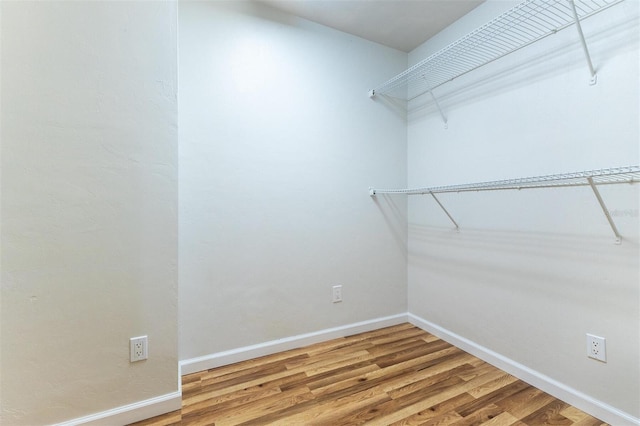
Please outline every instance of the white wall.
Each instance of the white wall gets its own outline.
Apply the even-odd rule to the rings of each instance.
[[[176,3],[164,2],[2,2],[1,38],[2,42],[2,109],[1,113],[2,163],[1,259],[2,275],[2,383],[2,425],[48,424],[68,420],[178,391],[177,340],[177,68]],[[136,364],[129,364],[129,336],[148,334],[150,359]]]
[[[461,226],[459,235],[432,199],[418,196],[409,200],[409,311],[421,318],[551,378],[629,415],[640,418],[640,358],[638,185],[601,188],[601,192],[625,241],[615,246],[612,232],[590,188],[557,189],[453,194],[442,194],[440,199]],[[639,124],[638,19],[640,3],[629,0],[585,21],[583,27],[599,78],[596,86],[590,86],[587,67],[574,26],[435,90],[450,125],[446,131],[432,102],[419,100],[410,113],[408,129],[408,183],[410,187],[468,183],[639,164]],[[489,1],[410,54],[410,65],[501,13],[513,4]],[[586,358],[586,332],[606,337],[608,362],[604,364]]]
[[[370,199],[367,187],[384,184],[406,185],[406,121],[392,108],[370,100],[366,92],[380,81],[406,68],[406,54],[248,2],[181,2],[179,6],[180,210],[180,356],[183,360],[366,320],[406,312],[406,200]],[[342,283],[344,302],[331,304],[331,286]]]

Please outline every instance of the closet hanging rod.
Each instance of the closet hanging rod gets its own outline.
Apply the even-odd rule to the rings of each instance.
[[[369,188],[370,196],[381,194],[396,194],[417,195],[460,192],[473,192],[497,190],[516,190],[540,188],[551,188],[564,187],[591,186],[589,179],[596,185],[618,184],[625,183],[640,183],[640,166],[625,166],[595,170],[513,179],[464,184],[444,186],[416,188],[410,189],[387,189]]]
[[[405,99],[411,99],[429,92],[445,83],[540,40],[584,19],[619,3],[624,0],[527,0],[525,1],[401,73],[368,92],[371,98],[377,95],[388,95]]]

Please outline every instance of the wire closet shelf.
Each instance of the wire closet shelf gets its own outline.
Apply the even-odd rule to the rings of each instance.
[[[462,192],[468,192],[498,190],[517,190],[539,188],[590,186],[590,180],[595,185],[617,184],[624,183],[640,183],[640,166],[626,166],[605,169],[531,177],[465,184],[407,189],[382,189],[370,188],[370,195],[385,194],[398,194],[417,195]]]
[[[620,245],[622,238],[597,187],[601,185],[622,184],[631,184],[640,182],[640,166],[626,166],[605,169],[514,179],[455,185],[408,189],[380,189],[370,188],[369,193],[373,197],[379,194],[396,194],[419,195],[427,194],[431,196],[455,226],[456,230],[460,230],[458,224],[435,194],[458,192],[509,190],[517,190],[539,188],[549,188],[590,186],[615,236],[615,243]]]
[[[385,95],[410,100],[414,99],[456,78],[546,37],[618,3],[624,0],[527,0],[425,59],[370,91],[370,96]],[[595,73],[591,69],[593,78]]]

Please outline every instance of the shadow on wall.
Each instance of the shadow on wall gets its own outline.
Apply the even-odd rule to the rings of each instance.
[[[526,232],[467,229],[457,233],[443,227],[433,227],[410,224],[411,248],[409,255],[410,265],[421,270],[432,278],[428,281],[446,285],[453,282],[472,283],[475,288],[492,288],[509,293],[544,293],[548,297],[571,301],[577,305],[599,303],[592,295],[605,291],[608,300],[617,300],[617,310],[637,310],[637,299],[628,296],[631,287],[636,286],[628,277],[638,277],[638,241],[626,241],[622,246],[613,244],[610,238]],[[616,277],[627,277],[626,281],[613,279],[610,270],[616,271]]]
[[[564,35],[569,32],[572,41],[568,44],[554,46],[534,55],[530,53],[529,47],[488,64],[479,70],[492,68],[490,72],[473,71],[435,89],[434,94],[445,111],[453,107],[470,104],[554,77],[565,74],[569,70],[578,70],[584,68],[584,83],[587,87],[590,79],[587,63],[580,46],[580,42],[572,26],[559,33]],[[621,52],[637,49],[638,27],[640,18],[636,15],[630,15],[618,21],[612,20],[606,23],[606,28],[586,34],[588,47],[596,72],[604,68],[608,60]],[[408,121],[414,121],[438,113],[437,107],[427,92],[408,103]],[[632,44],[630,40],[637,40]]]
[[[403,254],[404,258],[406,259],[408,255],[406,234],[406,213],[398,204],[403,197],[394,197],[386,194],[382,194],[371,198],[378,208],[383,217],[385,222],[390,230],[396,244]],[[407,202],[403,200],[402,202]]]
[[[371,99],[381,104],[401,119],[406,123],[408,115],[408,102],[402,99],[382,94],[384,95],[377,95]]]

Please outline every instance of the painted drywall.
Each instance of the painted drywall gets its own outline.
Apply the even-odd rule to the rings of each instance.
[[[636,418],[640,417],[640,344],[639,289],[640,275],[638,185],[617,185],[600,190],[624,240],[615,246],[613,233],[589,187],[522,191],[443,194],[439,198],[462,228],[459,233],[431,198],[414,196],[409,201],[408,287],[410,312],[457,335],[478,344]],[[408,185],[414,187],[469,183],[639,164],[639,112],[638,27],[640,3],[630,0],[583,21],[583,27],[598,75],[597,85],[590,86],[587,66],[574,26],[434,90],[449,123],[446,130],[433,103],[424,97],[415,101],[408,118]],[[411,65],[508,9],[513,3],[488,1],[408,56]],[[586,332],[607,338],[607,364],[586,357]]]
[[[2,44],[1,175],[2,361],[1,369],[2,425],[34,425],[61,422],[178,391],[177,314],[177,6],[172,2],[2,2],[1,35]],[[149,338],[149,360],[129,364],[129,337],[147,334]]]
[[[406,122],[400,106],[367,98],[368,89],[406,68],[406,54],[249,2],[179,2],[180,263],[180,359],[186,359],[406,312],[406,199],[371,199],[368,194],[369,185],[406,185]],[[331,288],[343,284],[343,303],[331,304]]]

